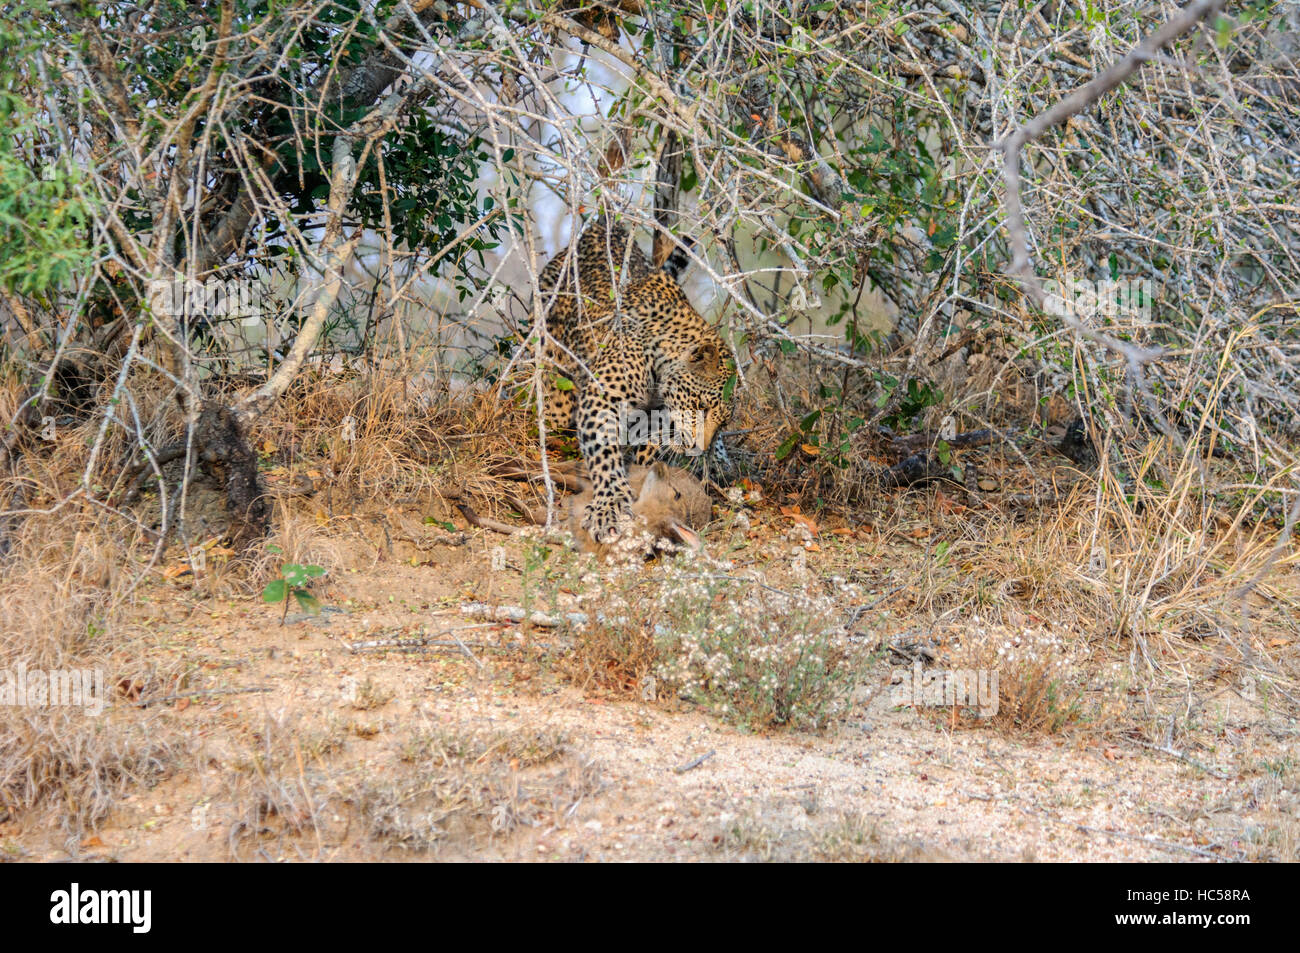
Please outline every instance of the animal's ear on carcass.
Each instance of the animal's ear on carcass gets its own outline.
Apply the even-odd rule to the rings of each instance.
[[[692,530],[673,519],[668,526],[671,536],[676,542],[698,552],[702,547],[702,542],[699,536]]]
[[[668,484],[671,476],[668,466],[662,461],[656,461],[646,475],[641,492],[641,496],[645,497],[657,492],[660,484]]]

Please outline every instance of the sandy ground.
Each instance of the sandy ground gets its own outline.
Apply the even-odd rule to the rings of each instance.
[[[404,637],[466,624],[457,607],[469,597],[510,602],[518,583],[498,583],[488,564],[501,539],[477,535],[462,547],[427,547],[428,562],[345,549],[319,593],[330,612],[279,627],[279,609],[248,598],[216,600],[188,590],[184,579],[159,580],[144,592],[133,634],[152,656],[192,670],[186,689],[203,693],[163,705],[168,726],[193,739],[193,757],[155,787],[124,799],[98,833],[78,842],[32,818],[0,824],[0,844],[10,857],[51,860],[73,856],[124,861],[261,859],[514,860],[942,859],[1070,861],[1246,859],[1296,850],[1295,718],[1247,701],[1229,686],[1202,700],[1201,731],[1175,754],[1132,743],[1099,741],[1085,733],[1019,738],[984,730],[949,730],[942,718],[890,705],[889,678],[898,663],[882,660],[857,692],[849,712],[821,733],[743,731],[689,706],[582,691],[519,645],[523,635],[507,624],[458,631],[465,645],[414,651],[349,649],[360,640]],[[537,731],[557,742],[536,766],[507,757],[489,782],[498,813],[436,824],[427,850],[369,826],[355,796],[359,784],[404,784],[421,774],[402,753],[418,731],[501,736]],[[249,804],[274,781],[301,813],[265,811],[249,824]],[[535,630],[531,639],[563,642],[555,630]],[[109,717],[133,717],[134,710],[120,705]]]

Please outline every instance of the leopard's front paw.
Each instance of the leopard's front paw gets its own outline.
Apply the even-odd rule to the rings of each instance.
[[[582,522],[583,528],[587,530],[598,545],[612,540],[632,523],[632,515],[628,506],[616,499],[595,500],[587,506]]]

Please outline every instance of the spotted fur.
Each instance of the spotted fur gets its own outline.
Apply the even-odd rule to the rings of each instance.
[[[593,485],[593,498],[583,522],[598,544],[612,539],[631,516],[632,493],[628,483],[619,430],[619,413],[622,405],[641,411],[665,409],[679,425],[691,424],[692,443],[674,448],[691,453],[706,452],[731,411],[727,385],[732,373],[729,351],[719,333],[696,312],[675,279],[684,269],[686,254],[678,248],[658,271],[620,224],[609,227],[598,221],[585,228],[572,255],[566,248],[548,263],[539,277],[549,332],[546,405],[548,427],[575,430]],[[636,447],[636,462],[648,465],[658,448],[647,443]]]

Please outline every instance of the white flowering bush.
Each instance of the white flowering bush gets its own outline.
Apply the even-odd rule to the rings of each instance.
[[[842,611],[831,598],[805,589],[789,592],[770,586],[759,575],[732,575],[725,565],[700,555],[660,561],[651,572],[616,569],[602,575],[593,572],[583,579],[590,622],[580,636],[571,662],[582,679],[625,690],[639,689],[643,697],[676,697],[708,708],[727,720],[756,729],[784,725],[818,729],[842,709],[866,662],[864,651],[850,643],[840,621]]]
[[[995,728],[1051,733],[1060,731],[1091,716],[1084,697],[1088,686],[1086,643],[1057,626],[1046,624],[1017,627],[1001,624],[985,624],[978,616],[948,639],[943,654],[943,664],[955,669],[986,670],[997,673],[997,711],[988,722]],[[974,712],[954,718],[957,722],[981,723]]]
[[[683,598],[681,591],[668,590],[663,596],[666,614],[677,623],[658,639],[662,649],[656,673],[661,683],[676,690],[681,697],[708,706],[727,719],[758,727],[791,724],[799,727],[820,728],[843,707],[862,667],[856,658],[860,650],[850,644],[826,599],[800,592],[779,592],[753,582],[728,579],[711,584],[707,599]]]

